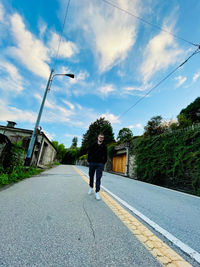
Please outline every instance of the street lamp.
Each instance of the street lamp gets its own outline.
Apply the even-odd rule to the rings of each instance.
[[[32,134],[28,149],[25,161],[25,166],[29,166],[31,162],[31,158],[35,141],[36,137],[37,130],[39,125],[43,109],[47,94],[48,90],[49,91],[54,77],[58,75],[67,76],[71,78],[74,78],[74,74],[55,74],[53,75],[54,70],[52,69],[50,73],[50,74],[45,91],[43,98],[38,115],[34,130]]]

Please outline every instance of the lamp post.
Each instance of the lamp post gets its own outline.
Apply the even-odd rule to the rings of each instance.
[[[74,74],[55,74],[53,75],[54,70],[52,69],[50,73],[50,74],[45,91],[43,98],[38,115],[36,123],[32,134],[28,149],[25,161],[25,166],[29,166],[31,162],[31,158],[35,141],[36,137],[37,130],[39,125],[43,109],[47,94],[48,90],[49,91],[54,77],[58,75],[67,76],[71,78],[74,78]]]

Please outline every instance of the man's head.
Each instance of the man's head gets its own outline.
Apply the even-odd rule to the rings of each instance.
[[[98,136],[98,144],[102,144],[104,140],[104,134],[100,133]]]

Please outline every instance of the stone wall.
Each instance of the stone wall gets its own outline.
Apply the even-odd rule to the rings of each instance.
[[[130,155],[129,158],[129,175],[128,175],[130,178],[137,179],[135,171],[136,166],[135,161],[135,155]]]

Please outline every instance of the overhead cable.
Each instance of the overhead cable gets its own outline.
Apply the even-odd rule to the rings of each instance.
[[[134,107],[140,102],[147,96],[162,83],[168,78],[176,71],[186,63],[190,58],[199,53],[200,53],[200,45],[188,58],[172,71],[159,82],[152,88],[143,96],[140,98],[131,106],[124,112],[118,117],[118,119],[122,117],[123,116]]]
[[[129,11],[122,8],[106,0],[102,0],[102,1],[115,8],[121,11],[126,13],[131,16],[132,16],[137,19],[147,24],[157,28],[164,32],[165,32],[171,35],[177,39],[181,40],[191,45],[195,46],[199,46],[199,45],[189,41],[172,33],[173,32],[170,32],[163,28],[158,25],[152,23],[134,14]]]
[[[68,13],[69,8],[70,0],[68,0],[68,3],[66,8],[65,15],[62,27],[62,32],[61,30],[59,41],[57,50],[56,54],[55,61],[53,69],[55,69],[57,61],[58,56],[61,43],[63,35],[65,25],[66,21],[66,20]]]

